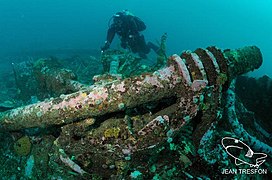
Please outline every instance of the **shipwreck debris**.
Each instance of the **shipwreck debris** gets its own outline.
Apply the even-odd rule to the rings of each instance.
[[[111,81],[82,88],[77,92],[23,107],[0,113],[0,128],[1,132],[16,131],[32,127],[45,128],[53,126],[61,127],[61,132],[54,140],[54,153],[50,152],[50,167],[67,167],[77,173],[75,176],[95,173],[102,177],[109,178],[115,178],[126,177],[141,173],[144,177],[146,173],[164,171],[162,167],[156,166],[152,159],[157,154],[171,152],[179,157],[167,159],[169,164],[178,162],[181,167],[187,167],[195,164],[190,156],[196,153],[192,143],[180,140],[182,145],[175,144],[174,139],[179,134],[187,131],[193,134],[193,141],[197,143],[217,119],[221,119],[222,111],[223,94],[227,89],[232,79],[239,75],[259,67],[262,62],[262,56],[260,50],[254,46],[233,50],[227,50],[223,52],[215,47],[210,47],[193,51],[185,51],[180,55],[174,55],[168,58],[167,66],[152,73],[147,73],[134,77],[123,79],[115,79]],[[195,175],[188,169],[182,169],[183,175],[179,176],[184,178]],[[170,174],[176,171],[174,167],[168,170]],[[195,123],[194,132],[191,124]],[[201,121],[194,122],[195,118]]]
[[[176,55],[171,56],[168,62],[168,66],[151,74],[146,74],[135,77],[125,79],[121,81],[116,81],[109,84],[97,86],[90,86],[72,94],[62,95],[60,97],[27,106],[14,109],[0,114],[0,125],[1,131],[12,131],[24,128],[37,127],[43,127],[62,124],[67,124],[74,121],[83,120],[90,117],[99,116],[109,113],[123,110],[119,108],[123,103],[124,108],[132,108],[144,103],[159,100],[167,97],[176,96],[180,96],[180,107],[185,114],[193,110],[189,108],[197,108],[201,100],[201,91],[207,86],[215,86],[214,88],[227,83],[220,84],[216,84],[219,75],[218,71],[228,77],[227,81],[238,75],[242,74],[259,67],[262,62],[262,58],[260,50],[256,47],[252,46],[232,51],[228,50],[223,53],[218,49],[214,47],[210,47],[206,49],[199,49],[194,52],[186,52],[180,57]],[[200,100],[195,104],[196,99]],[[187,100],[192,99],[192,101]]]

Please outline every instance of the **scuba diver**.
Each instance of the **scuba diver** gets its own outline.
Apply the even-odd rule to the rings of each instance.
[[[109,28],[107,32],[107,37],[105,43],[103,47],[101,47],[102,52],[108,49],[114,38],[115,34],[117,34],[120,38],[121,42],[121,46],[122,48],[131,50],[134,53],[138,53],[141,58],[145,58],[148,56],[146,56],[150,51],[150,49],[153,49],[156,53],[159,51],[159,47],[149,41],[147,44],[144,37],[140,32],[146,29],[146,26],[144,22],[139,18],[135,16],[125,9],[124,11],[118,12],[110,19],[109,23],[113,20],[111,25],[109,25]]]

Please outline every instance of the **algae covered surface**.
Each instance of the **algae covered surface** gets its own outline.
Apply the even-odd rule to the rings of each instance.
[[[109,179],[117,180],[126,179],[180,180],[185,179],[270,179],[272,172],[272,154],[271,133],[272,101],[271,56],[270,49],[271,39],[270,8],[272,4],[253,0],[247,3],[232,0],[224,2],[208,1],[151,0],[147,1],[78,1],[33,1],[23,2],[15,0],[12,2],[0,2],[1,27],[0,62],[0,179],[6,180],[45,179],[55,180],[92,179],[96,180]],[[108,43],[107,32],[119,16],[125,13],[143,24],[145,28],[133,35],[125,29],[115,34],[112,42]],[[134,47],[144,48],[145,44],[134,41],[138,36],[153,48],[143,54],[136,51]],[[128,37],[130,41],[124,43],[124,37]]]
[[[262,115],[262,108],[268,109],[272,107],[266,102],[260,110],[252,109],[253,98],[250,92],[258,94],[256,89],[265,87],[260,96],[265,92],[265,97],[269,97],[271,80],[268,76],[257,80],[253,78],[240,77],[234,82],[230,83],[235,76],[248,72],[248,68],[239,63],[245,63],[244,57],[255,52],[255,56],[247,59],[248,66],[258,68],[262,60],[260,50],[256,47],[248,47],[237,50],[240,56],[234,56],[231,50],[222,51],[214,46],[206,49],[198,49],[193,52],[184,52],[181,56],[173,55],[159,69],[157,65],[135,71],[119,71],[118,75],[109,73],[104,69],[93,78],[94,83],[85,84],[83,78],[88,72],[84,71],[75,73],[69,70],[65,59],[48,59],[39,59],[31,61],[32,75],[17,77],[24,78],[24,82],[33,81],[32,86],[48,87],[45,93],[36,89],[36,94],[19,93],[24,90],[25,86],[15,87],[18,91],[13,97],[14,106],[11,110],[3,109],[1,113],[1,160],[2,164],[1,173],[5,179],[22,177],[28,179],[176,179],[198,178],[202,179],[225,178],[264,177],[269,176],[271,169],[271,148],[269,130],[269,125],[263,126],[268,119]],[[259,162],[249,161],[241,165],[241,169],[247,169],[249,164],[263,168],[235,174],[235,170],[238,165],[231,157],[239,155],[239,159],[246,162],[244,158],[236,152],[227,151],[223,138],[231,137],[249,144],[253,151],[262,152],[266,161]],[[103,57],[101,62],[111,61],[112,56],[126,57],[127,63],[134,63],[127,58],[135,59],[134,55],[116,51],[110,51]],[[248,94],[242,93],[244,88],[248,89]],[[79,61],[74,66],[82,66]],[[11,78],[11,82],[15,85],[16,81]],[[251,83],[256,83],[252,90]],[[6,93],[13,90],[6,88]],[[93,57],[94,61],[100,62]],[[55,86],[59,88],[49,88]],[[181,57],[185,58],[184,62]]]

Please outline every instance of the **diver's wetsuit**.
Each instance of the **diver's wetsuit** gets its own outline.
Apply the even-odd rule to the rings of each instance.
[[[138,53],[142,58],[146,58],[146,54],[150,53],[150,48],[152,48],[155,52],[160,48],[149,42],[147,45],[144,36],[140,34],[140,31],[142,31],[147,28],[146,27],[144,23],[137,17],[129,14],[127,14],[124,12],[118,12],[113,18],[113,22],[108,30],[107,35],[107,39],[104,47],[102,47],[102,51],[108,49],[116,33],[120,37],[121,43],[121,47],[126,49],[130,49],[133,53]]]

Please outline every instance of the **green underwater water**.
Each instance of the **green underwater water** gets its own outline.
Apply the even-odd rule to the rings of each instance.
[[[23,1],[0,1],[0,37],[0,175],[0,179],[173,179],[269,179],[272,171],[271,118],[272,87],[271,72],[271,9],[272,3],[265,1],[249,0],[220,2],[215,0],[201,1],[166,0],[96,1],[85,0],[78,2],[73,0],[39,1]],[[121,48],[120,39],[116,35],[108,51],[100,52],[107,35],[108,24],[115,13],[126,9],[142,19],[147,27],[142,33],[147,42],[152,42],[160,48],[158,52],[151,51],[144,59],[136,53]],[[235,85],[230,83],[237,77]],[[226,136],[233,138],[225,141]]]

